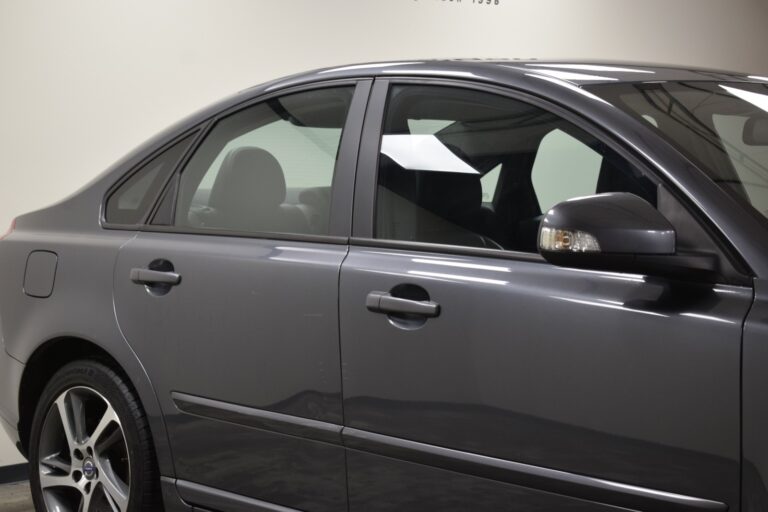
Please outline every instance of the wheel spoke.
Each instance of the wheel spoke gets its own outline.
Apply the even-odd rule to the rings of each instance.
[[[59,493],[55,492],[47,492],[43,492],[43,498],[46,506],[45,510],[58,512],[61,511],[73,511],[71,500],[67,499]]]
[[[71,469],[71,463],[61,457],[61,455],[57,453],[46,457],[41,460],[41,464],[53,469],[57,469],[66,473],[70,473]]]
[[[42,489],[46,489],[56,487],[76,487],[75,483],[69,475],[53,475],[45,473],[41,471],[40,474],[40,483]]]
[[[75,438],[78,443],[83,443],[87,437],[86,431],[85,408],[83,401],[77,393],[71,392],[70,391],[69,396],[72,412]]]
[[[76,443],[72,419],[67,404],[65,400],[66,394],[62,394],[56,401],[56,405],[69,449],[71,451],[75,449]]]
[[[91,508],[92,501],[92,493],[84,493],[80,503],[79,512],[90,512]]]
[[[97,462],[100,476],[99,480],[102,485],[104,492],[111,504],[114,502],[114,506],[117,506],[118,512],[126,510],[128,501],[129,491],[128,487],[116,476],[109,462],[107,460],[106,463]]]
[[[104,486],[101,487],[104,491],[104,495],[111,508],[113,512],[122,512],[120,507],[118,505],[114,498],[107,492]]]
[[[119,423],[118,419],[112,407],[108,406],[101,419],[90,437],[91,445],[100,444],[105,448],[113,443],[114,433],[106,440],[102,443],[100,439],[109,425],[114,422]],[[121,437],[119,429],[117,432],[119,440]]]

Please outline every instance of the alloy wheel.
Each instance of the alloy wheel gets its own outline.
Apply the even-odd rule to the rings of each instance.
[[[89,387],[79,386],[62,392],[51,405],[44,421],[39,442],[39,456],[38,465],[40,485],[46,508],[52,512],[127,512],[130,493],[130,462],[124,432],[117,413],[105,397]]]

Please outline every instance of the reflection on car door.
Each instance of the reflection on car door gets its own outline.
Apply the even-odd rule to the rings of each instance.
[[[150,226],[121,250],[115,272],[115,303],[118,319],[128,341],[145,364],[164,409],[182,498],[207,509],[228,510],[279,505],[303,510],[335,511],[347,508],[345,455],[340,440],[342,413],[339,358],[337,292],[341,261],[346,257],[351,195],[345,191],[351,186],[368,83],[318,87],[272,97],[218,120],[181,172],[170,197],[178,197],[171,226]]]
[[[562,119],[523,102],[472,90],[414,84],[390,87],[378,82],[371,103],[388,109],[369,112],[365,138],[379,130],[396,142],[380,145],[364,142],[355,208],[376,222],[357,219],[354,242],[341,270],[340,292],[345,436],[348,447],[350,510],[465,510],[469,502],[474,510],[616,510],[613,505],[639,510],[724,510],[724,506],[739,507],[739,379],[741,326],[751,298],[750,289],[724,284],[682,282],[639,275],[565,269],[552,266],[531,251],[541,210],[536,197],[546,185],[539,148],[554,147],[552,138],[541,144],[555,129],[565,133],[559,160],[598,166],[577,174],[593,180],[592,193],[613,189],[635,193],[654,203],[656,187],[637,170]],[[482,201],[480,178],[502,165],[492,210]],[[366,182],[362,172],[376,176],[375,161],[379,161],[377,183]],[[559,182],[547,196],[558,197]],[[530,180],[535,167],[543,175]],[[420,146],[420,156],[407,153]]]

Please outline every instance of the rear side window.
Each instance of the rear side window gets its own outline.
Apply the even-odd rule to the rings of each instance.
[[[105,211],[106,223],[124,225],[135,225],[140,223],[147,214],[166,179],[174,169],[193,139],[193,135],[191,135],[174,144],[145,164],[111,194],[107,201]]]
[[[175,226],[217,231],[221,230],[248,233],[274,233],[328,235],[333,180],[343,129],[354,91],[354,87],[338,87],[307,91],[270,99],[240,111],[219,121],[194,154],[182,173],[175,217]]]

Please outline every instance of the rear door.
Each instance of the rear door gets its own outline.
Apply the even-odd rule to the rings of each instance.
[[[348,454],[350,511],[463,510],[572,510],[737,510],[739,506],[739,382],[741,326],[751,300],[751,289],[726,283],[685,282],[642,275],[574,270],[552,266],[536,254],[537,227],[542,213],[555,203],[576,196],[605,192],[632,192],[655,205],[676,224],[679,249],[717,251],[710,238],[667,189],[621,149],[588,133],[567,113],[533,99],[456,83],[377,82],[367,118],[355,202],[355,237],[341,273],[340,299],[345,431]]]
[[[187,501],[210,509],[231,510],[275,504],[303,510],[334,511],[347,508],[345,456],[340,441],[342,417],[337,297],[340,266],[347,253],[354,168],[369,82],[364,81],[312,86],[273,95],[216,119],[181,171],[170,183],[153,223],[121,250],[114,277],[116,313],[122,330],[152,379],[166,415],[180,493]]]

